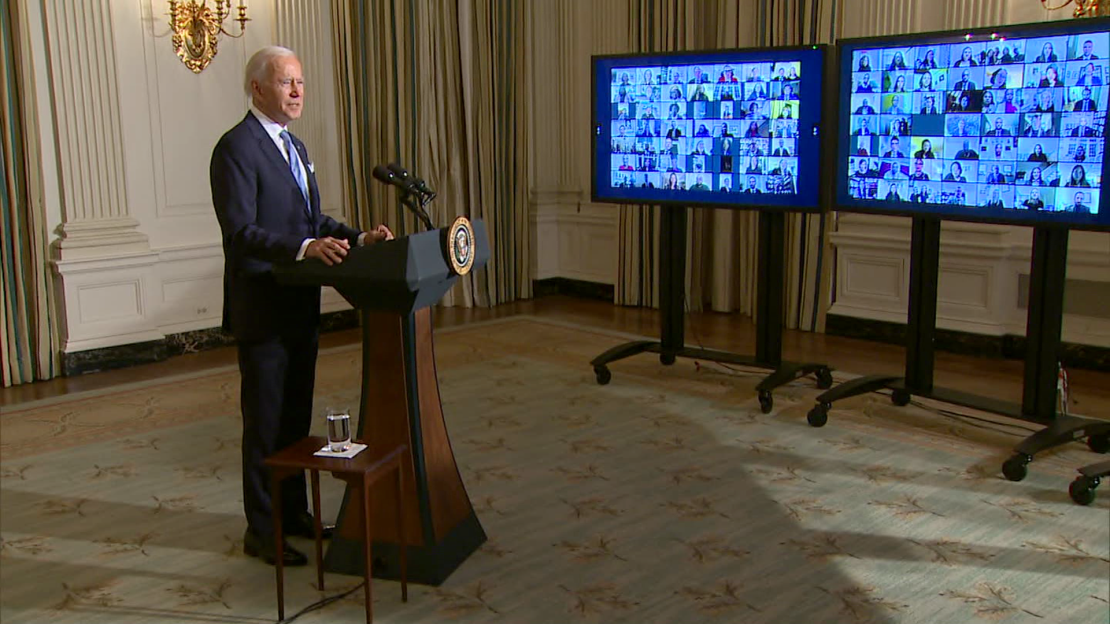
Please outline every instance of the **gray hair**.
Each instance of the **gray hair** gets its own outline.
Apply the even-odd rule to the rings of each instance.
[[[250,58],[245,68],[244,87],[245,92],[248,97],[253,96],[251,84],[256,81],[260,83],[266,79],[268,70],[272,61],[276,59],[291,56],[295,57],[295,53],[290,49],[279,46],[268,46],[260,49]]]

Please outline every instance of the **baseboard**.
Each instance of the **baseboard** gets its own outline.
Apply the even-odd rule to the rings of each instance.
[[[533,292],[535,297],[551,295],[565,295],[613,302],[615,295],[615,285],[567,278],[549,278],[540,280],[533,280]]]
[[[115,346],[61,354],[62,376],[73,376],[158,362],[175,356],[203,351],[234,344],[234,339],[219,327],[169,334],[161,340]],[[321,332],[325,333],[358,327],[358,316],[354,309],[322,314],[321,321]]]
[[[1016,335],[991,336],[953,330],[937,329],[935,345],[938,350],[959,354],[992,357],[1006,359],[1025,359],[1026,336]],[[901,345],[905,344],[906,324],[830,314],[826,318],[826,334]],[[1110,371],[1110,348],[1070,343],[1061,343],[1060,358],[1065,367],[1104,371]]]

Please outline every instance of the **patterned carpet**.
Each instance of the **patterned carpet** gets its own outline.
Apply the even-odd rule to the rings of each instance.
[[[805,380],[777,391],[775,412],[761,415],[753,389],[760,376],[681,360],[668,368],[647,354],[614,365],[611,385],[598,387],[587,361],[626,336],[525,316],[439,332],[436,347],[447,423],[465,483],[490,540],[440,588],[412,586],[408,604],[401,603],[397,583],[375,582],[375,615],[378,622],[646,622],[1065,622],[1110,623],[1110,489],[1104,487],[1092,507],[1075,506],[1065,491],[1077,468],[1098,458],[1078,443],[1035,461],[1025,482],[1008,483],[997,472],[1026,425],[988,416],[956,417],[931,404],[897,408],[879,394],[837,404],[826,428],[810,428],[804,418],[818,391]],[[243,555],[236,370],[227,370],[10,408],[0,417],[0,622],[15,623],[262,622],[276,619],[273,569]],[[320,355],[317,405],[356,405],[359,352],[345,347]],[[332,574],[325,595],[314,589],[314,571],[309,567],[287,571],[286,614],[360,581]],[[361,591],[297,622],[363,622]],[[325,516],[334,515],[342,494],[339,482],[325,477]]]

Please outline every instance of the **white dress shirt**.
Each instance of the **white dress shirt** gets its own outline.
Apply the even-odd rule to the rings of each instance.
[[[250,110],[260,123],[268,135],[275,144],[288,164],[290,158],[285,146],[285,142],[281,138],[281,132],[286,131],[287,127],[276,122],[260,111],[252,102]],[[303,260],[308,246],[316,238],[306,238],[302,243],[296,256],[297,261]],[[307,181],[309,176],[303,159],[298,159],[302,176]],[[357,245],[362,245],[366,233],[364,232],[358,235]]]

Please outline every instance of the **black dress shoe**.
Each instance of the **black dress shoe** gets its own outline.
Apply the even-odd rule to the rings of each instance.
[[[276,550],[273,536],[262,536],[247,528],[244,537],[244,553],[249,556],[260,558],[270,565],[275,565],[276,559]],[[307,564],[307,557],[287,542],[283,542],[283,566],[303,566]]]
[[[314,526],[314,520],[312,514],[306,511],[302,511],[292,515],[292,517],[286,517],[283,522],[283,532],[286,535],[315,539]],[[330,539],[334,533],[335,525],[322,523],[321,535],[322,539]]]

